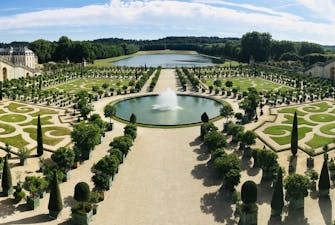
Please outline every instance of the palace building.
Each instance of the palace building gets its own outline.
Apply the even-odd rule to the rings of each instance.
[[[36,66],[38,63],[38,59],[34,52],[26,47],[11,47],[7,48],[0,48],[0,82],[9,79],[16,79],[22,77],[26,77],[33,76],[40,73],[36,71]]]
[[[319,62],[314,64],[307,68],[304,72],[305,75],[310,76],[315,76],[329,79],[333,81],[335,80],[335,59],[331,59],[325,62]]]

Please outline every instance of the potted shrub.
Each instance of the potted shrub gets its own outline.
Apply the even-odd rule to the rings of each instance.
[[[8,158],[6,156],[4,161],[2,179],[1,184],[2,188],[2,192],[5,196],[9,196],[13,192],[12,181],[12,177],[10,167],[8,162]]]
[[[314,156],[315,152],[315,150],[313,149],[311,149],[307,151],[307,154],[309,154],[309,158],[308,156],[307,161],[306,163],[308,169],[309,167],[309,169],[314,167],[314,158],[311,156]]]
[[[63,147],[62,147],[58,149],[51,155],[51,158],[55,163],[58,169],[62,171],[65,175],[65,177],[64,181],[67,181],[70,177],[70,172],[71,168],[73,165],[75,157],[75,153],[72,149]]]
[[[330,177],[333,182],[335,179],[335,164],[333,159],[331,159],[328,163],[328,168],[330,173]]]
[[[48,205],[49,215],[52,218],[56,219],[63,208],[63,204],[61,195],[58,183],[57,173],[55,171],[54,174],[53,179],[50,185],[50,196]]]
[[[288,202],[289,200],[289,205],[291,209],[296,210],[304,207],[304,199],[308,194],[308,190],[307,192],[309,181],[309,179],[305,176],[298,174],[292,174],[287,177],[284,182],[285,184],[286,194],[285,198]]]
[[[284,203],[283,184],[283,179],[282,181],[283,174],[282,169],[283,168],[279,167],[277,173],[276,181],[274,185],[274,190],[272,195],[271,204],[271,216],[281,216],[283,207],[284,207]]]
[[[25,196],[25,192],[22,189],[21,183],[18,183],[16,187],[15,186],[15,190],[14,195],[13,193],[15,203],[19,203],[22,199],[24,199],[26,195]]]
[[[313,168],[312,170],[310,170],[307,174],[307,175],[310,179],[311,180],[310,187],[309,187],[312,191],[316,191],[316,181],[319,177],[318,171],[317,173]]]
[[[18,151],[18,156],[20,160],[20,165],[22,166],[26,165],[27,162],[27,158],[30,156],[31,150],[29,150],[25,147],[21,148]]]
[[[89,203],[90,191],[88,184],[84,182],[81,182],[76,184],[74,194],[74,198],[78,203],[71,208],[72,213],[71,218],[72,216],[72,223],[78,225],[87,225],[91,222],[93,214],[92,205],[93,204]]]
[[[246,181],[242,186],[241,194],[241,198],[243,203],[241,206],[240,211],[240,223],[238,224],[245,225],[249,225],[257,224],[257,216],[258,208],[256,204],[257,198],[257,187],[254,181]]]
[[[25,178],[25,182],[23,184],[23,188],[28,191],[29,191],[30,194],[27,198],[27,203],[29,208],[34,209],[39,206],[40,200],[40,193],[46,189],[48,185],[47,181],[43,178],[38,177],[34,176],[28,176]]]

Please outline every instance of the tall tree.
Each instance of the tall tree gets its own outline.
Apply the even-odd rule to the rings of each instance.
[[[110,124],[111,122],[112,117],[116,114],[116,108],[115,106],[110,104],[111,105],[107,105],[104,110],[104,116],[110,118]]]
[[[293,120],[291,136],[291,151],[294,157],[297,153],[298,147],[298,126],[297,113],[295,112]]]
[[[282,175],[282,169],[280,166],[278,169],[276,182],[275,184],[271,202],[272,213],[271,214],[275,216],[279,216],[281,215],[284,204],[283,184]]]
[[[10,168],[8,163],[8,159],[9,158],[5,157],[4,166],[3,166],[2,183],[2,187],[3,193],[6,197],[7,196],[12,193],[12,178]]]
[[[327,196],[329,194],[330,184],[329,173],[328,168],[328,164],[326,158],[323,163],[322,169],[320,175],[319,183],[318,184],[319,192],[320,196]]]
[[[42,128],[41,124],[40,115],[38,115],[37,128],[37,154],[38,156],[42,156],[43,154],[43,141]]]
[[[268,59],[270,54],[271,40],[272,36],[268,33],[250,32],[243,35],[241,41],[241,56],[243,61],[248,61],[251,56],[253,56],[256,61],[264,61]]]
[[[48,206],[50,216],[57,218],[57,217],[59,213],[63,208],[63,204],[61,195],[60,191],[56,172],[54,172],[54,174],[50,189],[50,196]]]

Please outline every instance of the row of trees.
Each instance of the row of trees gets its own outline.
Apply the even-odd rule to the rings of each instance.
[[[25,45],[29,44],[31,49],[38,55],[41,64],[50,61],[65,61],[68,59],[74,62],[81,62],[84,58],[90,61],[101,58],[105,58],[134,53],[140,50],[162,50],[166,49],[179,50],[194,50],[201,53],[221,57],[234,59],[246,62],[252,55],[256,61],[267,61],[268,59],[281,60],[302,60],[306,63],[312,63],[311,58],[319,57],[322,61],[328,56],[324,55],[326,49],[319,44],[304,42],[282,41],[273,40],[270,33],[250,32],[245,34],[240,38],[197,37],[168,37],[156,40],[129,40],[113,38],[101,39],[90,41],[73,41],[65,36],[60,37],[58,41],[52,42],[46,40],[40,39],[30,43],[12,43],[12,45]]]

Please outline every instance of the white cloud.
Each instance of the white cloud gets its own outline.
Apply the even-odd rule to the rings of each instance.
[[[305,20],[301,17],[296,15],[263,7],[260,7],[249,4],[238,4],[221,0],[193,0],[193,2],[183,2],[175,0],[147,0],[143,1],[137,0],[130,1],[112,0],[109,4],[99,5],[91,5],[77,8],[52,9],[20,14],[12,16],[0,17],[0,32],[8,32],[16,29],[19,30],[33,28],[45,29],[56,28],[61,32],[63,27],[64,32],[57,35],[60,36],[68,30],[74,27],[90,28],[109,27],[113,35],[121,27],[129,27],[139,29],[146,27],[153,37],[163,30],[170,35],[218,35],[223,36],[231,34],[238,36],[248,31],[257,30],[264,32],[270,32],[275,38],[301,40],[307,40],[330,44],[335,38],[335,30],[332,24],[310,22]],[[312,7],[315,1],[301,0],[296,1],[306,2],[306,7]],[[134,33],[132,38],[137,38],[136,33]],[[122,37],[122,33],[116,36]]]
[[[335,22],[335,16],[334,18],[335,12],[335,1],[333,0],[297,0],[297,2],[307,8],[317,16],[317,17],[324,18],[328,19],[330,21]]]

